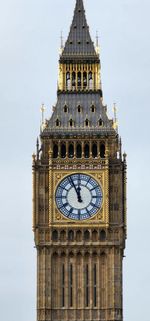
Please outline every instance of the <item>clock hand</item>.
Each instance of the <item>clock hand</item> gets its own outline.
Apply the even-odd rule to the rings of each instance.
[[[83,202],[81,196],[81,187],[80,186],[81,182],[80,177],[80,173],[78,176],[78,186],[77,190],[78,194],[78,202],[81,202],[79,203]]]
[[[81,204],[82,201],[80,193],[81,189],[80,187],[77,187],[77,189],[72,179],[72,177],[70,177],[70,180],[71,184],[74,188],[77,194],[78,199],[78,203],[79,201]]]
[[[72,177],[70,177],[70,180],[71,184],[74,188],[77,194],[78,197],[78,191],[72,179]]]

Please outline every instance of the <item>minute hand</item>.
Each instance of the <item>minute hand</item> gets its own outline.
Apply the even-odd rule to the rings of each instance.
[[[70,178],[71,183],[75,190],[77,194],[78,197],[78,191],[71,177]]]

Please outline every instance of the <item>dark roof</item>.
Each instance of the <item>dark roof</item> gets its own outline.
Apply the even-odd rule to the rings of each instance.
[[[73,131],[77,133],[86,132],[90,131],[97,132],[102,134],[110,132],[110,133],[114,132],[112,121],[108,119],[105,106],[103,106],[99,93],[93,93],[78,93],[72,94],[74,93],[63,93],[58,95],[58,99],[55,107],[51,117],[43,133],[44,135],[49,133],[66,133],[70,131]],[[86,126],[85,120],[88,120],[89,122],[88,126]],[[57,120],[59,121],[59,126],[55,125]],[[74,121],[71,127],[70,125],[70,120]],[[103,121],[102,122],[101,127],[99,124],[99,120]],[[67,112],[64,111],[65,106],[67,108]],[[80,112],[77,110],[80,105]],[[92,107],[94,107],[94,112],[92,112]]]
[[[75,7],[73,20],[70,29],[69,35],[64,47],[64,48],[60,57],[60,60],[67,59],[71,59],[71,56],[74,60],[75,56],[78,60],[80,58],[89,59],[87,58],[94,59],[99,59],[98,55],[97,54],[89,32],[89,27],[87,23],[83,2],[83,0],[76,0],[76,5]]]

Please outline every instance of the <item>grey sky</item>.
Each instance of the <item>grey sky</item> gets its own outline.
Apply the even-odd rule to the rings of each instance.
[[[1,119],[0,126],[1,136],[1,178],[0,249],[1,253],[0,276],[0,313],[2,321],[35,321],[35,302],[36,298],[35,283],[36,260],[32,233],[31,229],[32,221],[32,210],[31,155],[35,148],[36,138],[39,132],[40,118],[40,105],[43,101],[47,107],[46,115],[47,119],[51,112],[51,106],[56,102],[56,91],[59,50],[60,44],[60,31],[63,30],[64,38],[67,36],[72,18],[75,0],[5,0],[1,0],[0,19],[0,97]],[[123,140],[123,148],[128,154],[128,237],[126,255],[124,262],[124,311],[125,321],[149,321],[149,307],[150,297],[149,293],[150,281],[150,253],[149,228],[150,224],[149,195],[150,166],[149,129],[150,108],[149,104],[150,82],[150,0],[84,0],[89,25],[94,41],[96,30],[99,31],[101,51],[102,77],[104,100],[108,105],[110,118],[112,115],[112,106],[114,101],[118,103],[119,131]]]

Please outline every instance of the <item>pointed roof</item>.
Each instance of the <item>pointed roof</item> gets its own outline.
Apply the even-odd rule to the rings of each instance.
[[[83,0],[76,0],[76,4],[74,12],[74,14],[68,38],[65,44],[64,48],[60,57],[60,61],[66,58],[87,58],[99,58],[97,54],[89,32],[89,27],[87,23],[84,7],[83,2]]]

